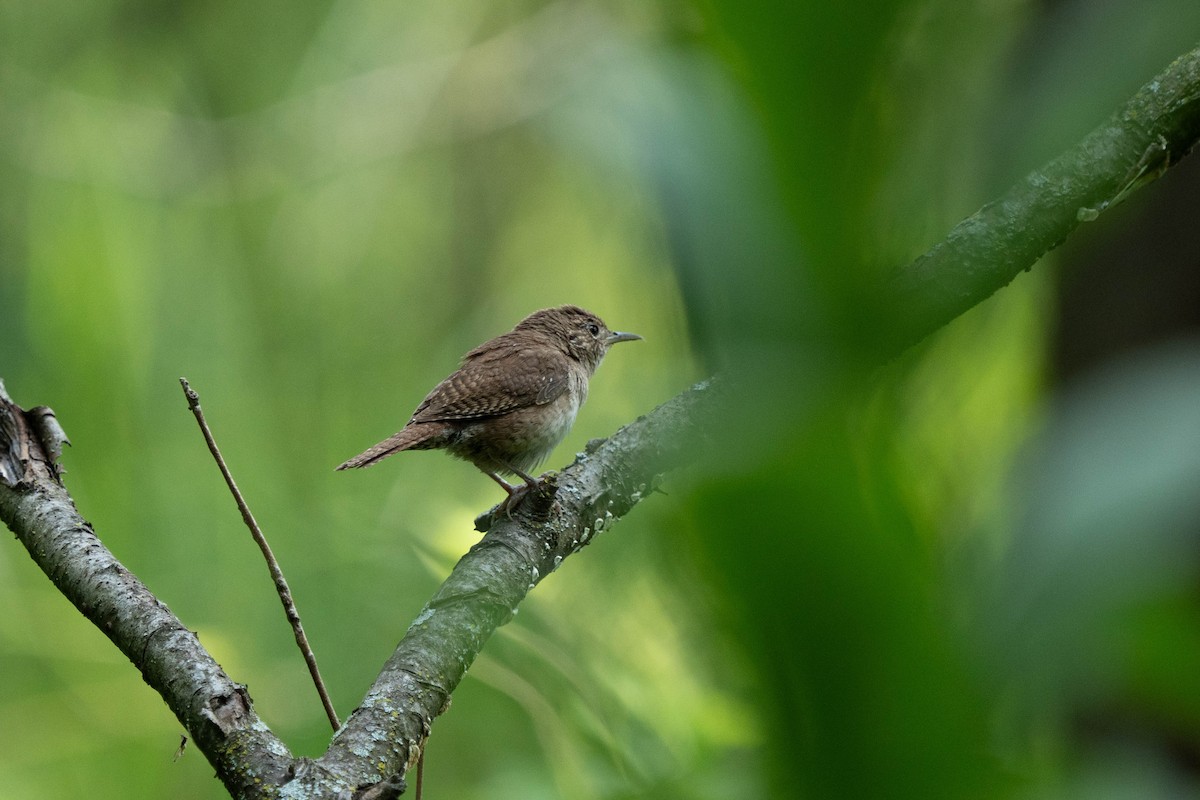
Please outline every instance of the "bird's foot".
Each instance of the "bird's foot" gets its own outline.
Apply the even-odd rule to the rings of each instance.
[[[553,471],[549,471],[536,478],[525,476],[526,481],[525,485],[516,487],[502,505],[507,516],[511,519],[511,511],[523,503],[533,503],[532,513],[541,516],[547,514],[558,489],[558,474]]]
[[[531,483],[523,485],[511,487],[508,491],[507,497],[497,506],[497,512],[504,514],[506,518],[511,519],[513,510],[522,502],[532,489],[536,487],[536,483]]]
[[[515,486],[493,476],[506,492],[507,496],[501,503],[478,517],[475,522],[477,530],[486,531],[501,513],[510,521],[514,511],[523,503],[528,501],[533,503],[533,514],[545,514],[558,490],[557,473],[550,471],[537,478],[523,475],[526,483]]]

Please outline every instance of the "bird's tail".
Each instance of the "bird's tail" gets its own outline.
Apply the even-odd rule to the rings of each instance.
[[[430,440],[445,434],[445,426],[438,423],[427,423],[409,426],[338,466],[335,470],[343,470],[370,466],[395,453],[410,449],[426,449],[438,446]]]

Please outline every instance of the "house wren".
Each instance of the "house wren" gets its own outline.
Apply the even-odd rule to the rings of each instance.
[[[613,343],[642,339],[634,333],[611,332],[597,316],[575,306],[569,305],[535,311],[512,329],[466,353],[458,370],[441,382],[425,397],[402,430],[340,465],[337,470],[369,466],[386,457],[404,450],[442,449],[475,465],[504,489],[511,499],[525,487],[516,487],[501,479],[500,474],[519,475],[530,488],[538,482],[529,474],[566,435],[587,395],[588,381]]]

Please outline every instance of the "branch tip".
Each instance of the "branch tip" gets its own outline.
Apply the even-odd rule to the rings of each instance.
[[[198,393],[193,390],[185,377],[180,377],[179,380],[188,402],[189,410],[196,411],[199,406],[199,400]]]

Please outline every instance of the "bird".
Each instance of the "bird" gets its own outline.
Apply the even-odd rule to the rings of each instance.
[[[430,391],[401,430],[338,466],[337,470],[364,468],[400,451],[441,449],[474,465],[506,491],[505,509],[539,481],[530,474],[566,436],[587,396],[589,381],[612,344],[643,339],[638,334],[611,331],[598,316],[573,304],[533,311],[511,330],[480,345],[464,355],[459,368]],[[524,481],[523,487],[509,483],[501,475],[516,475]]]

